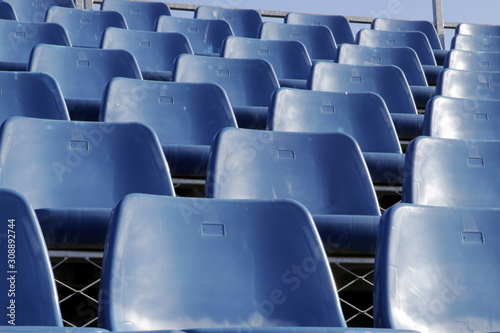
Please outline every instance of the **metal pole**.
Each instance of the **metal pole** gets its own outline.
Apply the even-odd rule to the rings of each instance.
[[[433,8],[433,13],[434,25],[441,43],[442,44],[444,50],[445,42],[444,29],[443,8],[442,0],[432,0]]]
[[[93,9],[93,0],[75,0],[75,4],[76,8],[83,9]]]

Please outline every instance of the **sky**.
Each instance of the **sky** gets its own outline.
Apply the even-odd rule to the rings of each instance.
[[[290,12],[294,11],[299,12],[353,16],[380,17],[427,20],[433,21],[432,0],[332,0],[328,1],[322,0],[295,1],[287,0],[177,0],[176,3],[185,3],[229,7],[277,10]],[[444,22],[459,22],[494,24],[500,24],[500,0],[443,0]],[[447,30],[445,38],[447,45],[453,35],[453,30]],[[364,26],[354,24],[353,29],[354,33]]]

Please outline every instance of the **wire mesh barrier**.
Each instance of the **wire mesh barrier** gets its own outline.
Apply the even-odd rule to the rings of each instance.
[[[99,286],[102,260],[102,253],[89,253],[72,256],[64,256],[52,253],[51,258],[55,280],[59,296],[59,301],[65,326],[72,327],[97,327],[98,303]],[[372,299],[373,283],[373,272],[374,258],[333,257],[329,259],[336,284],[345,318],[349,327],[373,327],[373,303]]]

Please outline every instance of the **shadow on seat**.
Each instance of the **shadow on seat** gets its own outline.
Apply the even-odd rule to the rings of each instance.
[[[269,111],[268,128],[274,131],[301,132],[318,132],[322,133],[341,132],[351,135],[358,143],[361,149],[374,183],[391,184],[401,184],[404,166],[404,158],[392,120],[385,104],[381,97],[373,93],[341,93],[281,88],[274,95]]]
[[[181,54],[194,54],[189,42],[183,34],[177,33],[167,33],[144,31],[140,31],[116,28],[106,28],[103,37],[101,47],[103,49],[122,49],[131,53],[136,59],[141,70],[142,75],[144,79],[171,81],[173,68],[175,59]]]
[[[105,11],[69,8],[53,6],[47,11],[46,22],[51,22],[60,24],[67,32],[72,46],[79,47],[84,47],[99,48],[102,38],[103,33],[107,27],[128,28],[124,18],[120,13],[113,11]]]
[[[231,27],[235,36],[251,38],[257,38],[260,26],[262,23],[262,18],[259,12],[253,9],[231,8],[224,8],[212,6],[198,6],[195,11],[194,16],[195,18],[204,19],[218,19],[227,21]]]
[[[270,63],[261,59],[234,59],[183,54],[178,57],[174,66],[174,81],[179,82],[202,82],[219,84],[226,92],[228,96],[235,114],[239,127],[264,129],[266,124],[268,109],[272,95],[280,86],[275,73]]]
[[[252,38],[234,37],[228,37],[224,42],[223,47],[222,56],[226,58],[254,58],[266,60],[270,62],[279,80],[280,86],[305,89],[307,84],[307,80],[311,69],[312,63],[308,53],[304,45],[300,41],[270,40],[265,40]]]
[[[200,198],[178,198],[135,194],[124,198],[114,210],[111,221],[108,241],[104,256],[99,305],[99,325],[113,331],[206,328],[252,329],[256,327],[268,327],[272,330],[303,326],[320,327],[346,327],[329,265],[310,214],[303,206],[292,200],[224,200]],[[302,277],[296,273],[306,271]],[[139,289],[142,297],[136,297]]]
[[[115,11],[120,13],[124,18],[129,29],[147,31],[155,31],[156,22],[159,17],[163,15],[171,15],[170,9],[167,3],[160,2],[142,1],[120,0],[104,0],[101,5],[101,11]]]
[[[351,136],[341,133],[300,133],[252,130],[244,129],[223,129],[217,136],[213,143],[209,163],[206,187],[206,196],[210,198],[229,199],[265,199],[288,198],[296,200],[305,205],[313,215],[318,230],[327,249],[343,249],[369,252],[374,250],[378,221],[380,214],[378,203],[366,164],[358,145]]]
[[[97,120],[99,113],[103,91],[110,80],[115,77],[123,77],[143,79],[136,60],[133,55],[124,50],[118,50],[69,47],[40,44],[33,49],[28,68],[31,72],[42,72],[52,75],[57,81],[60,86],[72,120]],[[81,85],[85,84],[84,90]]]
[[[41,23],[21,22],[10,20],[0,20],[0,42],[2,46],[0,49],[0,70],[5,71],[26,71],[29,60],[32,50],[36,45],[41,43],[67,46],[71,46],[68,35],[62,26],[54,23]]]
[[[421,135],[422,127],[424,116],[417,113],[417,109],[409,86],[405,76],[401,69],[392,65],[388,66],[384,65],[377,66],[363,65],[350,65],[324,62],[313,65],[310,79],[308,84],[311,90],[341,92],[371,92],[379,94],[384,100],[390,113],[397,132],[400,139],[411,139]]]
[[[184,34],[188,39],[195,54],[199,55],[219,57],[224,39],[229,36],[234,36],[233,31],[229,23],[223,20],[192,18],[165,16],[165,15],[157,19],[156,32],[176,32]]]
[[[151,128],[137,123],[124,124],[68,121],[13,117],[3,123],[0,133],[0,152],[2,156],[0,174],[0,187],[13,189],[25,195],[36,211],[47,244],[50,249],[103,249],[111,209],[120,199],[130,193],[146,193],[166,195],[175,195],[167,165],[157,138]]]
[[[320,25],[304,25],[284,23],[269,22],[265,22],[260,26],[259,38],[266,40],[293,40],[302,42],[305,46],[312,60],[315,61],[323,60],[330,61],[334,61],[337,56],[337,45],[333,35],[328,27]]]
[[[45,73],[23,72],[0,72],[0,85],[1,89],[0,100],[0,108],[2,111],[0,118],[0,124],[12,116],[18,116],[50,119],[69,120],[69,114],[61,91],[58,84],[53,77]]]
[[[218,131],[225,127],[236,127],[236,121],[227,96],[223,89],[216,84],[204,83],[157,82],[133,79],[115,78],[109,84],[104,94],[100,117],[100,121],[113,122],[142,122],[152,127],[157,134],[168,162],[171,174],[175,177],[201,177],[205,179],[211,143]]]
[[[73,0],[44,0],[30,1],[8,0],[3,0],[12,6],[17,17],[17,21],[26,22],[38,23],[45,22],[46,14],[50,7],[55,6],[70,8],[75,8],[75,4]]]

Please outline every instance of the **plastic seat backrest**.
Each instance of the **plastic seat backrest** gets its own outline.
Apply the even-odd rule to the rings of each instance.
[[[213,144],[207,175],[206,196],[220,199],[283,198],[293,199],[302,203],[314,214],[379,215],[378,205],[368,171],[359,147],[352,137],[342,133],[303,133],[279,132],[238,129],[223,129],[216,137]]]
[[[111,27],[105,30],[102,40],[101,48],[106,49],[122,49],[131,53],[135,58],[144,76],[146,72],[170,72],[173,70],[174,62],[178,55],[185,53],[194,54],[189,42],[183,34],[177,33],[164,33],[149,31],[143,31],[123,29]]]
[[[40,0],[36,1],[14,0],[3,0],[9,3],[13,8],[16,14],[18,21],[27,22],[45,22],[46,14],[50,7],[55,6],[70,8],[75,8],[75,4],[73,0]]]
[[[449,68],[453,69],[471,71],[500,71],[500,52],[471,51],[467,51],[455,49],[450,50],[445,62],[445,68]]]
[[[485,36],[500,36],[500,25],[489,25],[483,24],[465,23],[461,23],[457,25],[455,31],[455,35],[464,35]]]
[[[500,123],[500,101],[454,98],[442,96],[437,96],[430,100],[426,107],[424,121],[423,134],[428,136],[452,139],[475,140],[500,140],[500,133],[498,130]]]
[[[409,31],[405,32],[393,31],[387,31],[367,29],[362,29],[357,33],[356,42],[360,45],[376,47],[392,47],[405,46],[414,49],[418,55],[422,65],[436,65],[436,60],[430,44],[425,34],[419,31]]]
[[[114,27],[127,29],[127,25],[124,18],[120,13],[113,11],[106,11],[79,9],[59,7],[54,6],[47,11],[46,22],[52,22],[57,23],[65,28],[69,36],[72,46],[79,47],[84,47],[97,48],[100,46],[103,33],[107,27]]]
[[[379,94],[384,100],[390,113],[400,113],[417,114],[417,109],[406,78],[402,70],[395,66],[391,66],[349,65],[323,62],[314,64],[312,69],[309,84],[312,90],[342,92],[371,92]]]
[[[214,55],[219,56],[222,47],[222,43],[226,37],[234,35],[233,31],[230,25],[225,20],[187,18],[183,17],[162,16],[157,20],[156,32],[176,32],[184,34],[189,40],[195,54],[206,55]]]
[[[34,48],[28,67],[31,72],[44,72],[53,76],[59,84],[64,95],[65,99],[73,99],[85,101],[87,99],[101,100],[103,91],[108,82],[114,77],[142,78],[141,73],[136,60],[130,53],[124,50],[118,50],[69,47],[40,44]],[[84,88],[81,84],[85,84]]]
[[[156,22],[159,17],[163,15],[171,15],[170,9],[167,3],[157,2],[122,0],[104,0],[101,6],[101,10],[106,11],[116,11],[123,15],[126,21],[128,28],[133,30],[154,31],[156,26]]]
[[[99,314],[99,325],[113,330],[176,329],[199,327],[260,327],[289,326],[346,327],[327,259],[310,215],[302,205],[289,200],[223,200],[192,198],[174,198],[146,195],[131,195],[122,200],[115,209],[110,226],[108,242],[104,256]],[[296,265],[307,266],[308,279],[300,279],[293,270]],[[152,259],[144,261],[144,255]],[[136,296],[140,289],[141,297]]]
[[[496,331],[500,330],[500,322],[491,316],[500,310],[497,281],[500,276],[499,258],[500,248],[499,227],[500,209],[477,209],[453,207],[437,207],[403,204],[398,204],[386,211],[381,219],[375,266],[374,299],[374,319],[376,327],[413,329],[425,333],[440,331],[445,332]]]
[[[49,119],[70,120],[69,115],[60,87],[53,77],[45,73],[23,72],[5,72],[0,72],[0,85],[1,89],[0,100],[0,108],[3,110],[0,118],[0,124],[12,116],[19,116]]]
[[[17,16],[12,6],[12,5],[7,2],[3,1],[1,1],[0,4],[0,19],[5,20],[17,20]]]
[[[34,211],[24,196],[8,189],[0,189],[0,216],[3,230],[0,234],[0,243],[2,255],[2,270],[5,276],[1,280],[0,286],[5,292],[1,295],[1,300],[5,307],[0,325],[7,326],[63,326],[57,295],[54,277],[44,239]]]
[[[444,69],[439,78],[436,87],[436,95],[441,95],[449,97],[464,98],[486,100],[500,100],[500,91],[498,90],[500,79],[500,72],[488,72],[470,71],[451,69]]]
[[[194,16],[195,18],[208,19],[215,19],[224,20],[228,22],[232,28],[234,35],[242,37],[254,38],[258,37],[259,28],[262,23],[262,18],[259,12],[253,9],[229,8],[225,8],[209,6],[198,6],[195,11]]]
[[[405,32],[408,31],[420,31],[426,35],[431,45],[432,49],[442,50],[443,48],[435,28],[430,21],[422,20],[407,20],[401,19],[381,18],[377,18],[372,21],[371,27],[376,30],[393,31]]]
[[[210,145],[215,134],[224,127],[236,127],[236,121],[226,94],[220,86],[209,83],[158,82],[121,78],[115,78],[109,84],[104,94],[100,117],[100,121],[113,122],[141,122],[151,126],[157,134],[162,145],[173,144],[198,145]]]
[[[304,13],[290,12],[284,17],[284,22],[289,24],[312,25],[323,25],[328,27],[331,31],[337,44],[350,43],[354,43],[354,38],[352,30],[349,22],[345,16],[339,15],[330,15],[308,14]]]
[[[500,52],[500,37],[496,36],[486,36],[464,35],[455,35],[451,40],[451,49],[456,49],[468,51],[475,51],[496,52]]]
[[[500,192],[498,191],[499,181],[497,175],[500,171],[500,141],[465,140],[447,139],[424,137],[419,137],[411,142],[407,148],[403,184],[403,202],[410,203],[436,206],[457,207],[499,207]]]
[[[373,93],[351,93],[329,92],[281,88],[274,95],[269,111],[268,128],[274,131],[299,132],[320,132],[324,133],[337,132],[347,133],[355,139],[363,152],[378,152],[401,153],[401,149],[396,132],[385,103],[380,96]]]
[[[177,59],[174,68],[174,81],[181,82],[205,82],[216,83],[222,86],[226,92],[233,107],[238,106],[268,106],[273,92],[279,88],[279,84],[275,73],[270,63],[261,59],[233,59],[182,54]]]
[[[302,42],[306,47],[311,58],[315,60],[321,59],[324,60],[335,60],[337,53],[337,45],[332,33],[326,26],[289,24],[272,22],[264,22],[261,26],[259,34],[259,39],[280,40],[294,40]]]
[[[266,60],[271,63],[278,78],[289,79],[302,79],[307,80],[312,64],[311,60],[305,47],[301,42],[295,41],[273,40],[264,40],[252,38],[234,37],[228,37],[224,42],[222,56],[226,58],[257,58]]]
[[[41,43],[67,46],[71,46],[68,35],[63,27],[58,24],[52,23],[42,23],[22,22],[10,20],[0,20],[0,42],[3,46],[0,50],[0,70],[25,71],[32,51],[33,47]]]
[[[68,121],[13,117],[6,121],[0,129],[0,148],[1,158],[0,187],[13,189],[25,195],[35,209],[43,208],[64,209],[104,208],[111,209],[121,198],[130,193],[146,193],[166,195],[175,195],[167,164],[157,137],[150,127],[137,123],[107,123]]]
[[[407,80],[410,85],[423,86],[427,86],[427,82],[424,71],[417,54],[414,50],[408,47],[372,47],[353,44],[346,44],[339,47],[337,62],[342,64],[361,65],[393,65],[399,67],[404,73]]]

